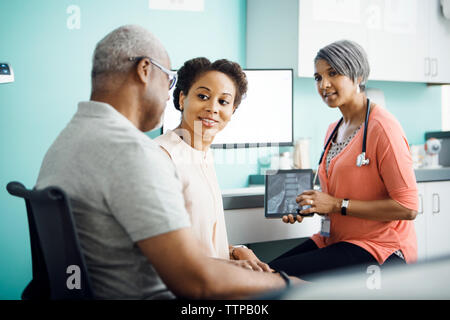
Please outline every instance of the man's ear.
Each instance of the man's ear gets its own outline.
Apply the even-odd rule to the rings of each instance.
[[[149,75],[151,71],[151,64],[148,58],[144,58],[137,64],[136,69],[137,74],[139,81],[140,81],[146,84],[148,84],[149,80]]]

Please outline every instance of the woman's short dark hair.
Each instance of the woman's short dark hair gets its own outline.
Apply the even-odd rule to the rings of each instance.
[[[218,71],[223,73],[230,77],[234,83],[236,88],[236,94],[234,100],[234,106],[237,108],[241,102],[247,91],[248,82],[247,81],[246,75],[238,63],[223,59],[217,60],[212,63],[206,57],[199,57],[186,61],[184,64],[178,71],[178,80],[173,93],[173,99],[176,110],[180,110],[179,99],[181,91],[185,95],[187,95],[192,85],[200,76],[209,71]]]

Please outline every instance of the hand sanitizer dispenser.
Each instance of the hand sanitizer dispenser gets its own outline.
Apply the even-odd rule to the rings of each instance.
[[[426,156],[425,160],[426,164],[426,168],[440,168],[439,161],[439,153],[441,150],[441,141],[435,138],[431,138],[426,141],[425,146]]]
[[[7,63],[0,62],[0,83],[5,83],[14,82],[14,73],[12,67]]]

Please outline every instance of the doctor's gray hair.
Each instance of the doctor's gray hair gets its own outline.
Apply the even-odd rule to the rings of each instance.
[[[93,62],[91,74],[92,81],[94,89],[98,85],[103,86],[98,82],[103,82],[103,76],[107,76],[112,74],[127,73],[135,66],[134,62],[127,60],[132,57],[147,56],[157,59],[168,56],[162,44],[153,34],[143,27],[136,25],[125,25],[114,30],[105,36],[96,46],[93,56]]]
[[[363,48],[355,42],[348,40],[341,40],[332,43],[320,49],[315,58],[314,63],[321,59],[325,60],[338,74],[344,75],[352,79],[355,84],[360,76],[361,78],[360,87],[361,91],[365,91],[365,87],[370,71],[367,55]]]

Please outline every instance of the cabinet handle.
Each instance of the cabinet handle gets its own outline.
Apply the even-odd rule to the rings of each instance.
[[[419,198],[419,207],[418,214],[423,214],[423,197],[420,193],[418,196]]]
[[[434,59],[431,59],[431,68],[432,72],[431,75],[432,77],[436,77],[438,74],[438,62],[436,58],[432,58]]]
[[[424,74],[425,76],[429,76],[430,74],[430,58],[426,57],[428,58],[423,59],[425,60],[424,67]]]
[[[439,194],[435,193],[434,192],[432,196],[433,198],[433,214],[436,214],[440,212],[440,199]]]

